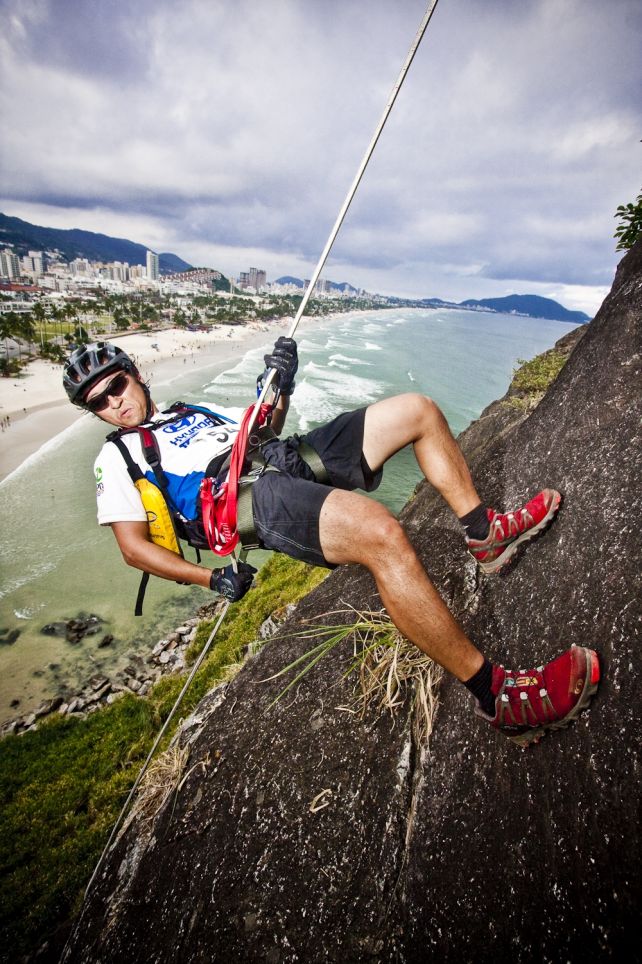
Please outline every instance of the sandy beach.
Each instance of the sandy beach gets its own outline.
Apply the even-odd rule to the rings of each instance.
[[[16,469],[29,456],[79,418],[87,416],[70,404],[62,385],[62,367],[43,360],[37,360],[30,363],[17,378],[0,378],[0,481]],[[144,379],[168,378],[184,369],[184,364],[199,359],[231,361],[254,346],[270,341],[289,325],[290,318],[269,325],[219,326],[208,332],[195,332],[177,328],[154,332],[129,334],[108,338],[136,359]]]

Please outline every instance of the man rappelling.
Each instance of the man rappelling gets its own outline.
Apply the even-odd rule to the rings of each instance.
[[[275,386],[276,404],[265,406],[255,428],[241,425],[222,409],[178,404],[161,413],[132,359],[116,345],[100,342],[78,348],[66,362],[63,379],[70,400],[115,428],[95,461],[99,524],[110,525],[126,563],[146,573],[216,591],[232,601],[242,598],[251,586],[254,569],[243,561],[212,569],[184,558],[178,544],[181,537],[199,549],[209,547],[224,557],[229,547],[228,519],[243,546],[280,551],[296,559],[328,568],[358,562],[372,573],[384,606],[401,633],[464,684],[476,699],[476,714],[520,745],[538,741],[547,730],[565,727],[587,707],[599,684],[600,670],[597,654],[590,648],[573,647],[544,666],[516,672],[491,663],[463,633],[427,576],[402,526],[388,509],[357,491],[372,492],[379,486],[386,461],[410,444],[424,476],[445,500],[460,521],[468,549],[484,573],[499,572],[518,547],[548,526],[560,508],[561,494],[547,487],[519,509],[501,514],[481,501],[463,456],[438,405],[418,393],[395,396],[340,416],[304,435],[281,438],[298,367],[296,341],[281,336],[265,359],[266,369],[257,382]],[[154,488],[167,512],[172,532],[154,531],[159,514],[146,505],[145,484]]]

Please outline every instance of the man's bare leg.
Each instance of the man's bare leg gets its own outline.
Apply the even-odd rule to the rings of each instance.
[[[383,603],[393,622],[403,635],[461,681],[468,681],[482,666],[483,658],[458,625],[427,576],[413,548],[401,526],[386,508],[362,495],[334,489],[323,503],[319,526],[321,548],[326,559],[335,564],[360,563],[370,570],[374,577]]]
[[[394,454],[409,444],[413,445],[418,463],[426,478],[444,498],[459,518],[479,506],[480,501],[464,458],[441,411],[433,401],[419,394],[405,394],[378,402],[368,407],[365,414],[363,453],[371,469],[377,471]]]
[[[353,492],[332,490],[322,508],[319,529],[322,549],[327,560],[338,564],[356,562],[366,566],[374,576],[380,596],[394,624],[404,636],[467,686],[477,701],[478,711],[495,727],[521,746],[539,741],[548,729],[566,727],[588,706],[599,685],[600,667],[596,651],[575,645],[550,662],[527,671],[513,671],[491,664],[463,633],[434,588],[398,521],[383,506]],[[366,411],[363,452],[368,463],[376,472],[390,456],[408,444],[413,444],[417,459],[425,475],[460,518],[481,504],[464,459],[439,409],[429,400],[417,395],[405,395],[373,405]]]

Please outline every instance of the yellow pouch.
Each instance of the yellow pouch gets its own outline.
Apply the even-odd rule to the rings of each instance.
[[[141,478],[134,483],[139,493],[146,512],[150,536],[154,543],[182,556],[182,552],[177,538],[172,518],[165,499],[159,488],[145,478]]]

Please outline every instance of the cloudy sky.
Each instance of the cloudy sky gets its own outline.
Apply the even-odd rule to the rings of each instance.
[[[1,211],[42,225],[83,228],[126,238],[236,276],[251,265],[267,270],[269,280],[284,274],[310,277],[426,9],[426,0],[172,0],[0,0]],[[441,0],[336,243],[324,276],[388,294],[463,299],[532,291],[593,314],[609,288],[619,256],[614,249],[614,208],[635,198],[641,187],[642,4],[637,0]]]

